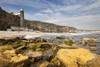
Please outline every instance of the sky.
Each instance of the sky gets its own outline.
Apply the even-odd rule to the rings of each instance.
[[[59,25],[70,26],[75,27],[79,29],[97,30],[100,30],[100,0],[0,0],[0,6],[5,10],[10,13],[11,12],[17,13],[20,12],[21,7],[23,10],[24,8],[25,19],[34,20],[42,21],[50,23],[53,23]]]

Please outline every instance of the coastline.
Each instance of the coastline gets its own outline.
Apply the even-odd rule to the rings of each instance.
[[[37,36],[38,34],[38,36],[45,35],[62,35],[60,36],[65,35],[80,35],[87,34],[100,33],[98,32],[89,32],[83,33],[85,32],[81,33],[44,33],[40,32],[36,33],[38,32],[33,32],[23,31],[17,32],[19,31],[0,31],[0,39],[13,39],[19,37],[20,38],[24,37],[28,35],[31,36],[35,36],[33,35]]]

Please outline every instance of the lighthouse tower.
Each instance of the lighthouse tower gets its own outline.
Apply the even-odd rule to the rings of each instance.
[[[25,26],[24,21],[24,13],[23,9],[20,9],[20,27],[24,27]]]

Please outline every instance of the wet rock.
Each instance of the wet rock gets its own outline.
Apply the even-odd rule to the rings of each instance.
[[[37,43],[42,42],[40,43],[44,42],[47,42],[45,39],[41,38],[36,38],[35,40],[34,38],[34,43]]]
[[[26,48],[26,46],[20,46],[22,47],[18,47],[16,50],[16,53],[20,53],[22,51],[24,51],[22,50]]]
[[[56,66],[57,67],[64,67],[64,66],[58,59],[56,55],[51,61],[52,64],[53,62]]]
[[[4,54],[10,52],[8,51],[9,52],[5,51],[7,52],[3,53],[0,52],[0,67],[26,67],[28,64],[28,56],[17,55],[10,57],[6,54]],[[9,54],[13,55],[10,53],[13,53],[13,51],[8,54],[11,55]]]
[[[3,52],[5,53],[4,54],[9,58],[14,57],[12,56],[16,56],[16,54],[15,50],[7,50]]]
[[[13,49],[12,45],[3,45],[5,46],[0,46],[0,52],[3,52],[7,50],[12,50]]]
[[[77,49],[76,45],[70,46],[63,44],[62,45],[58,45],[57,48],[58,49]]]
[[[39,67],[58,67],[53,63],[47,62],[43,62]]]
[[[87,40],[89,43],[90,41],[90,43],[95,41],[99,39],[96,38],[89,38],[91,39]]]
[[[50,48],[51,47],[49,43],[44,43],[46,42],[42,43],[36,43],[36,48],[40,48],[46,50]]]
[[[99,39],[94,42],[96,43],[100,43],[100,39]]]
[[[91,39],[90,39],[86,41],[89,41],[87,42],[93,43],[95,41]]]
[[[57,36],[56,39],[65,39],[65,36]]]
[[[25,43],[29,43],[29,40],[22,40],[21,42]]]
[[[27,45],[27,48],[32,49],[36,48],[35,47],[35,44],[33,43],[31,43]]]
[[[90,38],[95,41],[99,39],[97,38]]]
[[[53,52],[53,53],[57,53],[57,46],[52,46],[51,48]]]
[[[73,44],[72,43],[72,47],[77,49],[78,48],[79,48],[77,45]]]
[[[90,46],[96,46],[96,44],[92,43],[87,44]]]
[[[86,41],[91,39],[89,38],[81,38]]]
[[[94,54],[95,58],[91,60],[90,60],[86,63],[85,67],[100,67],[100,55]]]
[[[9,58],[5,55],[3,55],[5,54],[0,52],[0,67],[10,67],[10,65],[11,63]]]
[[[86,41],[79,41],[79,43],[83,46],[85,46],[87,44]]]
[[[13,62],[13,66],[17,66],[18,65],[18,67],[25,67],[26,65],[28,65],[29,62],[28,56],[23,56],[24,55],[18,54],[18,56],[15,56],[11,58],[11,62]],[[18,64],[19,64],[19,65]]]
[[[31,58],[36,58],[40,57],[41,59],[42,55],[42,52],[29,52],[25,55]]]
[[[92,46],[90,46],[90,50],[93,51],[97,51],[97,48]]]
[[[56,54],[52,54],[47,57],[47,61],[51,62],[50,61],[56,56]]]
[[[71,44],[75,43],[75,41],[74,40],[66,39],[65,40],[65,44],[71,46]]]
[[[7,50],[3,53],[8,53],[15,54],[15,50],[14,49],[12,50]]]
[[[63,63],[65,67],[85,67],[85,66],[87,62],[88,61],[94,59],[95,57],[89,50],[81,48],[77,49],[62,49],[58,51],[57,56],[57,57],[61,63]],[[94,63],[95,63],[95,62],[94,61]]]

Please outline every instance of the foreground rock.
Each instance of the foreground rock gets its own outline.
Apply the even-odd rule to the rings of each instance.
[[[85,66],[88,67],[100,67],[100,55],[98,55],[94,54],[95,58],[93,59],[88,61]]]
[[[57,48],[59,49],[63,49],[61,48],[66,49],[77,49],[79,47],[73,44],[72,46],[64,45],[65,44],[61,45],[58,45]]]
[[[29,57],[35,58],[40,57],[42,57],[42,52],[28,52],[26,55]]]
[[[74,42],[75,44],[75,41],[70,39],[65,39],[65,44],[69,46],[71,46]]]
[[[55,64],[47,62],[43,62],[39,67],[57,67]]]
[[[86,41],[79,41],[79,42],[82,46],[86,46],[87,42],[86,44]]]
[[[92,46],[90,48],[91,51],[97,51],[97,48]]]
[[[57,58],[59,59],[61,63],[63,63],[65,67],[99,67],[100,66],[100,62],[98,62],[98,61],[100,61],[100,56],[97,55],[98,57],[95,56],[89,50],[81,48],[80,49],[62,49],[58,51],[58,53],[57,53]],[[96,61],[96,58],[98,60],[97,63],[93,61]],[[98,58],[98,59],[97,58]]]
[[[6,53],[1,53],[0,51],[0,67],[26,67],[27,66],[29,61],[28,60],[28,56],[24,56],[20,54],[17,55],[13,54],[13,50],[12,52],[8,51],[4,52]],[[10,53],[8,56],[7,53]],[[11,56],[12,55],[14,56]]]

